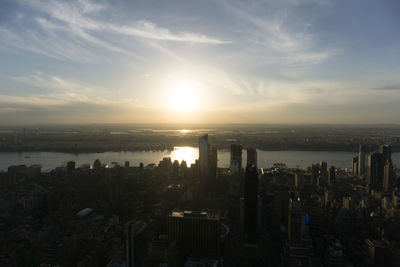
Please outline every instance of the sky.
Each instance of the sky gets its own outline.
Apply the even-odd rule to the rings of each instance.
[[[400,2],[396,0],[350,0],[346,1],[316,0],[263,0],[247,1],[231,0],[105,1],[72,0],[68,1],[46,0],[0,0],[0,124],[141,123],[330,123],[351,124],[400,123]]]

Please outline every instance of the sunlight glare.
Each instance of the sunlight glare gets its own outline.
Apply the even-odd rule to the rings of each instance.
[[[175,110],[184,111],[193,110],[194,108],[195,110],[198,105],[196,86],[194,82],[186,80],[182,80],[182,81],[177,82],[173,87],[171,91],[171,108]]]
[[[195,162],[198,157],[198,150],[197,148],[189,147],[174,147],[174,150],[171,152],[170,156],[172,161],[177,160],[181,163],[182,160],[185,160],[188,166],[190,166],[190,164],[195,163]]]

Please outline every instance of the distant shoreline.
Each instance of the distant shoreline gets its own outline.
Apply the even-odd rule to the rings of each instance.
[[[106,150],[99,149],[87,150],[75,150],[65,149],[43,150],[0,150],[0,153],[55,153],[78,154],[104,153],[114,152],[118,153],[123,152],[161,152],[166,151],[170,152],[174,150],[174,147],[189,147],[198,148],[195,146],[185,146],[179,145],[181,146],[175,146],[171,148],[170,147],[163,149],[140,149],[120,150],[116,149]],[[276,152],[277,151],[310,152],[343,152],[358,153],[358,151],[345,150],[339,149],[334,150],[334,149],[327,150],[322,148],[320,149],[275,149],[257,148],[257,150],[264,151],[272,151]],[[226,147],[221,148],[217,147],[218,151],[222,151],[229,152],[229,148],[224,148]],[[245,147],[242,152],[245,153]],[[398,152],[397,150],[392,152]]]

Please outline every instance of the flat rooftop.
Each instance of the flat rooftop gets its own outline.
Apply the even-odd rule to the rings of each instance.
[[[220,219],[220,215],[218,213],[214,212],[196,211],[172,211],[169,216],[171,217],[188,218],[206,219],[213,220],[218,220]]]

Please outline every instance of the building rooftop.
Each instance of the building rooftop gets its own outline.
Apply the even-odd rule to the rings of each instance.
[[[90,208],[86,208],[80,211],[75,215],[79,216],[84,216],[90,214],[93,210]]]
[[[184,266],[187,267],[217,267],[218,265],[218,260],[212,259],[202,258],[204,259],[189,259],[185,262]]]
[[[206,219],[213,220],[218,220],[220,219],[220,215],[218,213],[201,211],[172,211],[169,216],[171,217],[188,218]]]

